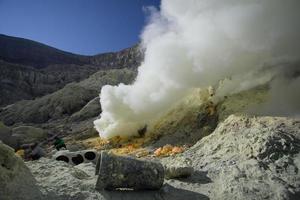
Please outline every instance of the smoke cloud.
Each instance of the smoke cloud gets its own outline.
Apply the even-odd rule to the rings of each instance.
[[[149,123],[165,112],[175,103],[187,95],[192,88],[199,87],[205,87],[216,84],[221,80],[230,77],[216,93],[220,98],[224,95],[242,91],[270,81],[276,78],[279,72],[296,70],[300,67],[293,67],[300,59],[300,47],[299,43],[300,29],[300,0],[294,0],[214,0],[162,0],[160,12],[152,10],[152,17],[142,33],[142,42],[145,49],[145,58],[138,70],[137,78],[132,85],[104,86],[101,91],[100,99],[103,111],[100,118],[93,123],[102,138],[110,138],[118,135],[123,136],[128,136],[136,134],[138,129]],[[299,91],[299,78],[294,77],[295,81],[278,81],[272,88],[275,94],[278,87],[285,88],[287,82],[295,89]],[[292,99],[294,95],[287,97]]]

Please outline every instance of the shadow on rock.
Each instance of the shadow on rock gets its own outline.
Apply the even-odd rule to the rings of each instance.
[[[299,200],[300,198],[300,191],[299,191],[295,193],[290,193],[289,195],[289,199],[292,200]]]
[[[181,199],[188,200],[206,200],[210,199],[206,196],[202,194],[182,189],[176,188],[168,184],[165,184],[160,190],[156,191],[147,190],[141,191],[124,191],[119,190],[113,191],[107,191],[105,190],[100,192],[106,200],[115,200],[119,199],[126,200],[141,200],[139,199],[148,200],[183,200]]]
[[[176,179],[179,180],[183,182],[194,183],[198,183],[203,184],[212,183],[212,180],[207,176],[207,172],[205,171],[194,171],[192,175],[190,177],[184,178],[180,178]]]

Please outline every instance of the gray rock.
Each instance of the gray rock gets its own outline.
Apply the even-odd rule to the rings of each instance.
[[[36,200],[42,199],[42,195],[39,189],[36,184],[36,182],[34,178],[27,167],[26,167],[24,163],[19,157],[15,156],[13,149],[7,146],[0,142],[0,194],[1,200],[27,200],[38,199]]]
[[[4,144],[8,145],[13,148],[17,148],[18,144],[16,140],[12,137],[12,133],[11,128],[8,127],[3,124],[3,122],[0,122],[0,139]]]
[[[99,71],[88,78],[78,83],[70,83],[63,88],[51,94],[32,100],[20,101],[14,104],[5,107],[0,110],[0,118],[6,125],[12,125],[18,122],[27,123],[44,123],[50,121],[68,117],[79,111],[90,101],[99,95],[100,90],[103,85],[115,85],[121,83],[127,84],[134,80],[136,73],[135,71],[127,69],[117,69],[115,70]],[[89,106],[80,113],[78,113],[77,119],[83,114],[83,118],[96,114],[94,110],[92,114],[87,112],[90,111]],[[101,110],[96,108],[99,115]]]
[[[73,114],[70,118],[71,121],[81,121],[94,117],[98,116],[101,111],[100,99],[98,96],[90,101],[79,111]]]
[[[165,178],[168,179],[181,178],[185,178],[191,176],[194,170],[192,166],[191,167],[191,162],[189,159],[181,157],[173,156],[165,159],[162,159],[162,163],[164,167],[165,171]]]
[[[106,53],[93,56],[87,56],[77,55],[59,50],[33,41],[15,37],[12,37],[0,34],[0,59],[0,106],[15,103],[16,101],[33,99],[56,91],[62,88],[68,83],[81,81],[87,78],[92,74],[100,70],[128,68],[136,69],[142,61],[143,54],[138,45],[113,53]]]
[[[64,162],[59,162],[51,159],[43,158],[33,162],[31,161],[26,163],[35,175],[39,185],[43,190],[46,199],[53,200],[53,199],[60,200],[85,200],[89,199],[108,200],[116,200],[120,199],[125,200],[187,200],[205,200],[209,199],[207,196],[191,190],[189,189],[183,189],[178,186],[172,186],[169,184],[164,184],[160,190],[143,190],[133,191],[131,190],[95,191],[95,184],[97,180],[97,176],[94,175],[95,167],[92,163],[83,163],[74,167]]]
[[[205,172],[210,181],[196,190],[205,193],[211,198],[216,199],[299,199],[300,195],[300,176],[299,172],[300,166],[300,120],[296,119],[280,117],[251,117],[230,115],[224,122],[219,124],[216,130],[210,135],[204,138],[198,142],[192,147],[180,156],[191,159],[194,170]],[[204,177],[195,178],[193,174],[194,182],[201,183]],[[196,189],[196,185],[191,186]]]
[[[31,126],[19,126],[12,129],[12,138],[13,136],[15,140],[17,140],[19,144],[26,144],[36,142],[40,142],[47,138],[47,132],[40,128],[38,128]]]
[[[162,187],[164,180],[164,168],[160,163],[143,160],[130,157],[118,156],[112,154],[104,151],[101,152],[100,160],[97,164],[99,167],[99,176],[96,185],[96,190],[101,191],[104,189],[113,190],[113,189],[126,188],[137,190],[150,189],[159,189]],[[98,169],[98,167],[95,168]]]

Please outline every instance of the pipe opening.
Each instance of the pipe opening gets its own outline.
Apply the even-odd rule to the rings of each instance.
[[[81,164],[79,163],[83,163],[84,159],[82,155],[78,154],[77,155],[76,157],[72,157],[72,162],[76,165]]]
[[[58,161],[63,161],[67,163],[69,163],[69,158],[63,155],[59,156],[55,159]]]
[[[84,155],[84,157],[88,160],[94,160],[96,158],[96,154],[93,152],[86,152]]]

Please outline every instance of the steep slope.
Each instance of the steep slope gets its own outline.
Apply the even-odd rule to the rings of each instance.
[[[75,81],[79,81],[84,79],[98,70],[98,68],[94,66],[86,65],[82,66],[76,65],[58,65],[50,66],[42,70],[40,70],[30,67],[17,64],[8,63],[0,60],[0,106],[5,105],[24,99],[32,99],[36,97],[42,96],[60,89],[68,83]]]
[[[32,66],[36,68],[43,68],[49,65],[58,64],[72,64],[81,65],[89,63],[89,59],[87,56],[83,56],[70,53],[63,51],[57,49],[34,41],[26,39],[8,36],[0,34],[0,59],[4,60],[8,62],[15,63]]]
[[[143,52],[140,48],[138,44],[128,48],[124,49],[118,52],[114,52],[99,54],[92,56],[88,57],[90,58],[90,64],[100,67],[102,69],[110,69],[131,68],[137,68],[140,64],[143,58]]]
[[[127,69],[122,69],[118,70],[112,70],[100,71],[94,74],[87,79],[82,81],[78,83],[71,83],[65,86],[64,88],[53,93],[34,100],[27,100],[21,101],[3,108],[0,112],[0,118],[5,124],[10,125],[18,122],[29,123],[42,123],[46,122],[51,119],[60,119],[64,117],[69,116],[78,111],[89,102],[89,101],[98,96],[99,93],[102,86],[107,84],[114,85],[119,83],[123,83],[127,84],[134,80],[136,73],[135,71]]]
[[[217,129],[210,135],[205,137],[188,150],[181,155],[165,159],[164,163],[173,162],[181,163],[188,159],[195,171],[190,179],[173,181],[168,182],[173,185],[178,186],[207,195],[213,199],[299,199],[300,195],[300,175],[299,171],[300,165],[300,119],[280,117],[251,117],[230,115],[224,122],[219,124]]]
[[[137,44],[132,47],[124,49],[118,52],[114,52],[99,54],[92,56],[85,56],[71,53],[60,50],[46,45],[41,43],[26,39],[4,35],[0,33],[0,59],[10,63],[13,63],[27,66],[31,66],[38,69],[44,68],[48,66],[55,65],[66,65],[70,64],[77,65],[86,65],[88,64],[96,66],[100,68],[111,68],[136,67],[140,62],[143,55]]]
[[[152,146],[159,147],[166,144],[179,145],[192,145],[205,136],[206,136],[213,132],[217,125],[219,123],[225,120],[229,115],[238,113],[243,114],[250,113],[251,109],[252,108],[261,104],[267,100],[269,91],[267,86],[263,85],[252,89],[228,96],[222,100],[216,103],[212,103],[213,98],[210,94],[209,89],[195,89],[186,97],[175,105],[165,114],[148,126],[148,135],[154,135],[160,139],[155,140]]]

